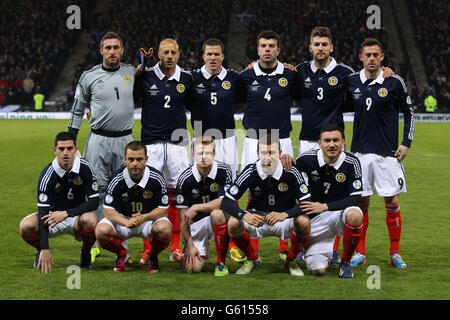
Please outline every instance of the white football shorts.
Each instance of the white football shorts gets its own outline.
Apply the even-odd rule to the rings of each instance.
[[[143,238],[147,240],[151,237],[151,232],[153,225],[160,221],[164,220],[171,223],[167,217],[162,217],[152,221],[147,221],[143,223],[139,226],[134,228],[128,228],[124,226],[114,223],[107,218],[103,218],[99,223],[100,224],[105,223],[110,225],[114,230],[117,234],[117,237],[123,240],[126,240],[134,237],[138,237]],[[121,215],[125,218],[130,219],[131,217]]]
[[[167,142],[158,142],[150,145],[146,145],[148,158],[147,165],[151,166],[160,171],[165,179],[168,188],[176,188],[177,181],[179,176],[190,164],[187,148],[186,146],[181,146]]]
[[[326,211],[314,217],[311,221],[310,237],[305,246],[305,252],[304,256],[308,270],[314,270],[328,267],[328,264],[332,256],[334,242],[336,235],[343,235],[345,227],[347,210],[356,209],[362,214],[363,214],[359,207],[349,207],[343,210],[333,211]]]
[[[359,158],[361,165],[362,173],[363,191],[362,196],[370,196],[375,192],[382,197],[390,197],[406,191],[406,184],[404,168],[401,162],[394,157],[385,157],[370,153],[366,154],[356,153],[354,154]]]
[[[190,225],[191,236],[193,240],[194,245],[198,250],[201,256],[206,258],[204,259],[208,259],[209,249],[209,240],[214,240],[214,231],[211,222],[210,218],[211,217],[207,216],[195,222]],[[184,244],[184,237],[183,242]]]
[[[290,240],[291,233],[294,228],[294,218],[288,218],[281,222],[277,222],[272,226],[265,224],[259,227],[256,227],[247,223],[244,219],[243,221],[245,230],[247,230],[251,238],[255,239],[258,238],[262,238],[270,236],[280,237],[284,241]]]

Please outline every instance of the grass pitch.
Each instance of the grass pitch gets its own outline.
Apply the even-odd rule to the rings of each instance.
[[[182,271],[181,265],[168,261],[168,248],[160,254],[161,271],[154,275],[147,274],[145,266],[137,264],[142,247],[142,239],[131,239],[128,246],[136,263],[128,266],[125,272],[118,274],[112,272],[115,260],[113,253],[103,250],[91,270],[81,272],[79,289],[69,289],[74,285],[72,273],[68,273],[68,267],[79,263],[80,244],[68,235],[49,240],[55,264],[50,275],[43,275],[33,269],[34,250],[21,239],[18,233],[18,226],[21,219],[28,214],[36,211],[36,192],[39,173],[54,157],[51,148],[56,133],[67,129],[67,120],[0,120],[0,212],[2,219],[0,238],[0,299],[46,300],[61,299],[80,300],[102,299],[165,300],[247,300],[376,299],[390,300],[405,299],[450,299],[450,283],[449,266],[450,212],[448,204],[450,182],[450,124],[426,123],[417,123],[413,146],[404,162],[408,192],[400,196],[403,229],[400,251],[409,268],[401,270],[389,265],[389,243],[382,198],[373,196],[369,213],[370,223],[367,235],[367,264],[354,268],[355,278],[350,280],[337,278],[338,268],[332,265],[324,277],[316,277],[309,275],[304,266],[305,276],[300,278],[290,277],[277,260],[278,238],[268,238],[260,240],[260,248],[263,264],[247,276],[238,276],[233,273],[241,266],[228,259],[227,264],[231,275],[219,279],[213,276],[215,258],[214,241],[210,246],[210,257],[201,274],[189,275]],[[78,140],[81,151],[83,151],[89,125],[84,121]],[[296,122],[291,137],[296,148],[301,123]],[[346,133],[348,147],[351,142],[351,124],[347,124]],[[134,132],[136,138],[140,138],[140,122],[136,121]]]

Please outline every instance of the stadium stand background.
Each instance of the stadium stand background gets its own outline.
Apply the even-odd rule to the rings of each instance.
[[[262,29],[272,29],[282,36],[282,48],[281,61],[296,64],[311,59],[308,49],[310,31],[317,25],[329,25],[333,34],[334,51],[332,55],[340,62],[347,64],[357,71],[362,67],[357,55],[360,44],[365,37],[376,36],[385,46],[386,57],[383,65],[391,67],[407,81],[409,90],[418,111],[423,111],[423,100],[428,89],[435,91],[438,101],[438,112],[449,112],[448,62],[450,47],[447,18],[448,8],[446,1],[440,0],[423,1],[415,0],[408,2],[408,10],[402,11],[400,15],[409,15],[412,23],[412,30],[422,55],[422,62],[426,69],[427,87],[417,85],[409,59],[398,60],[389,44],[390,32],[400,32],[396,29],[386,30],[382,16],[382,30],[368,30],[366,26],[366,8],[374,3],[384,9],[393,4],[392,0],[353,1],[349,0],[330,1],[318,0],[305,1],[291,0],[204,0],[170,1],[95,1],[45,0],[37,2],[18,0],[5,0],[0,3],[0,22],[2,29],[0,37],[0,105],[11,104],[32,105],[32,95],[38,91],[49,97],[58,84],[57,79],[71,55],[84,51],[81,61],[72,68],[67,83],[63,83],[66,100],[63,110],[70,109],[75,87],[81,73],[102,61],[98,51],[100,37],[109,30],[118,32],[124,40],[125,52],[123,61],[135,65],[139,63],[137,52],[140,47],[157,49],[158,44],[164,37],[172,37],[179,42],[181,50],[179,65],[188,70],[202,66],[201,47],[204,40],[211,37],[220,38],[226,45],[237,40],[229,35],[229,29],[241,19],[246,27],[242,29],[244,53],[234,64],[239,71],[256,58],[256,36]],[[66,26],[66,8],[73,3],[80,6],[82,14],[82,30],[69,30]],[[89,40],[82,51],[78,42],[81,33],[88,33]],[[403,42],[401,46],[404,55],[408,56],[408,51]],[[229,61],[225,60],[223,65],[228,66]]]

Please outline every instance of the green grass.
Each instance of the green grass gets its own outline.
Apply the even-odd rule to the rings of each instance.
[[[135,264],[128,266],[126,272],[116,274],[112,272],[115,257],[104,249],[92,269],[81,273],[81,290],[71,290],[67,288],[67,280],[71,275],[66,272],[68,266],[78,264],[80,244],[69,236],[63,236],[50,240],[52,252],[56,264],[49,275],[43,275],[33,269],[34,250],[18,236],[18,224],[25,215],[36,211],[36,186],[39,173],[54,157],[51,148],[55,134],[67,128],[67,120],[0,120],[0,157],[1,161],[0,212],[2,219],[0,242],[0,299],[49,299],[170,299],[279,300],[330,299],[450,299],[449,251],[450,215],[448,204],[450,180],[450,124],[417,123],[414,144],[404,163],[406,171],[408,193],[400,195],[403,226],[402,232],[401,253],[408,266],[405,270],[396,269],[389,264],[388,247],[388,235],[385,223],[385,212],[381,198],[373,196],[370,212],[370,224],[367,236],[367,264],[354,268],[355,279],[345,280],[337,278],[337,267],[331,267],[325,276],[318,278],[307,274],[301,278],[294,278],[285,273],[281,264],[277,260],[278,238],[267,238],[259,241],[263,264],[245,278],[231,274],[227,277],[217,279],[213,276],[215,256],[214,243],[211,242],[210,258],[201,274],[189,275],[182,271],[180,265],[171,263],[167,258],[168,250],[163,251],[160,257],[161,272],[155,275],[146,274],[145,267]],[[380,289],[368,289],[367,281],[370,276],[367,272],[368,265],[377,265],[380,269]],[[143,247],[141,239],[130,239],[128,244],[136,262]],[[88,131],[88,125],[84,122],[78,138],[82,152]],[[300,123],[295,123],[292,139],[296,149]],[[228,267],[232,274],[238,269],[239,265],[228,259]],[[140,137],[140,123],[136,122],[134,137]],[[351,141],[351,124],[347,124],[348,146]]]

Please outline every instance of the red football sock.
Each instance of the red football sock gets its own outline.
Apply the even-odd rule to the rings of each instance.
[[[229,234],[228,233],[227,224],[225,221],[225,223],[218,225],[213,224],[214,234],[214,239],[216,247],[217,257],[217,261],[215,262],[220,262],[225,263],[226,257],[228,250],[228,249],[230,238]]]
[[[356,248],[361,235],[362,229],[363,224],[362,223],[358,225],[352,225],[346,222],[345,227],[343,239],[343,252],[341,260],[341,264],[345,262],[350,263],[351,258]]]
[[[81,252],[84,253],[89,253],[92,247],[96,240],[95,233],[95,228],[94,230],[90,230],[84,227],[82,227],[80,233],[80,234],[82,241],[82,245]]]
[[[230,236],[229,241],[229,249],[234,248],[232,247],[237,247],[232,238]],[[236,205],[240,206],[239,205],[238,201],[235,201]]]
[[[173,226],[172,232],[171,235],[171,247],[170,252],[174,252],[175,250],[180,249],[180,245],[181,233],[179,217],[179,209],[176,208],[176,203],[175,199],[170,199],[169,202],[169,207],[167,213],[167,217],[171,222]]]
[[[399,205],[394,206],[390,206],[386,205],[387,214],[386,217],[386,223],[388,228],[390,241],[390,255],[395,253],[399,253],[399,245],[401,233],[401,214]]]
[[[229,249],[234,248],[232,247],[237,247],[232,238],[230,236],[229,241]]]
[[[40,247],[40,237],[38,233],[37,232],[33,232],[33,233],[23,236],[22,234],[21,236],[25,242],[26,242],[35,248],[39,251],[41,250]]]
[[[244,253],[249,260],[256,261],[258,257],[257,253],[251,245],[251,240],[249,235],[247,231],[245,231],[240,234],[236,235],[232,237],[235,243]]]
[[[303,235],[299,234],[294,230],[293,230],[290,237],[291,243],[291,247],[287,256],[286,260],[291,261],[293,261],[297,256],[308,240],[309,238],[309,232],[307,235]]]
[[[339,252],[340,238],[341,238],[338,234],[335,238],[334,244],[333,246],[333,250]]]
[[[256,253],[259,252],[259,239],[257,238],[253,239],[255,238],[250,238],[250,245],[252,248]]]
[[[285,241],[280,238],[279,239],[279,252],[288,251],[289,251],[289,246],[288,241]]]
[[[127,251],[123,246],[122,244],[122,240],[116,237],[110,237],[104,240],[98,240],[98,242],[102,248],[103,248],[114,253],[119,257],[125,256]]]
[[[143,252],[147,251],[148,253],[151,249],[151,245],[149,240],[143,239]]]
[[[363,211],[363,224],[361,232],[360,239],[357,246],[356,251],[357,252],[361,253],[360,254],[365,256],[366,255],[365,246],[366,234],[369,224],[369,222],[368,209],[364,210]]]
[[[150,258],[152,259],[156,257],[161,251],[168,247],[171,240],[169,239],[171,238],[161,238],[155,235],[153,235],[150,240],[151,248],[149,255]]]

